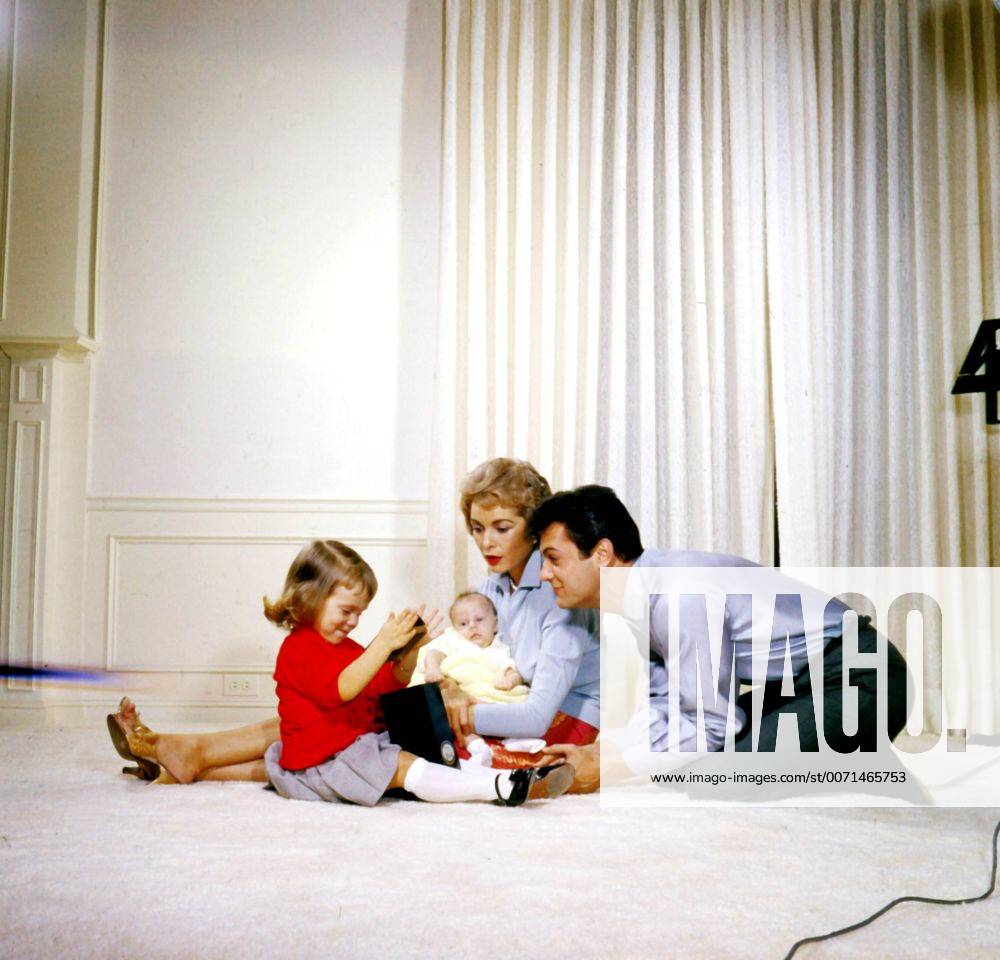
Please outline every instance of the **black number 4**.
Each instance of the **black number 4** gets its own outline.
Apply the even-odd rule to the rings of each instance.
[[[993,425],[1000,424],[1000,411],[998,411],[998,394],[1000,394],[1000,319],[983,320],[960,370],[951,392],[954,395],[981,392],[985,394],[986,416],[986,423]]]

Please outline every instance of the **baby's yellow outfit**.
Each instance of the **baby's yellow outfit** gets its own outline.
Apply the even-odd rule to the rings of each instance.
[[[419,650],[416,668],[410,682],[410,687],[424,682],[424,661],[428,651],[439,651],[445,655],[440,665],[441,673],[454,681],[470,696],[481,702],[500,703],[520,702],[528,696],[529,688],[523,683],[508,691],[496,689],[494,682],[500,679],[508,668],[516,668],[508,647],[497,633],[489,647],[481,647],[463,637],[458,631],[450,627],[441,636]]]

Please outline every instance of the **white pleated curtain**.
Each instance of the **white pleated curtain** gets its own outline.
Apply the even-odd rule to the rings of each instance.
[[[951,398],[948,390],[980,319],[1000,315],[997,17],[989,0],[647,0],[632,3],[597,0],[446,0],[442,254],[430,533],[436,590],[444,597],[483,572],[457,515],[457,485],[468,468],[496,454],[528,458],[559,488],[595,481],[611,484],[632,508],[648,544],[720,550],[787,564],[983,564],[1000,562],[1000,446],[983,422],[982,397]]]
[[[765,130],[767,273],[781,561],[785,563],[853,565],[987,565],[1000,563],[1000,433],[985,426],[983,397],[950,398],[948,394],[980,320],[1000,316],[1000,98],[998,94],[997,43],[1000,19],[989,0],[878,0],[842,2],[765,2]]]

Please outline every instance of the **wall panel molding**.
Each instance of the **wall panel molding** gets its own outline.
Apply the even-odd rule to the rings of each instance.
[[[6,529],[7,474],[11,380],[12,362],[6,354],[0,351],[0,534],[4,535],[0,551],[0,618],[4,610],[4,585],[7,581],[6,572],[7,568],[6,547],[8,540]],[[8,655],[5,648],[6,636],[2,626],[0,626],[0,655]]]
[[[3,61],[1,70],[3,87],[0,101],[3,105],[2,130],[3,141],[2,168],[0,179],[0,319],[6,315],[6,289],[9,231],[9,209],[12,145],[15,39],[18,0],[11,0],[8,9],[8,20],[3,41]]]
[[[84,494],[89,396],[89,363],[63,359],[60,345],[15,347],[3,340],[0,363],[0,415],[0,501],[2,532],[0,555],[0,657],[23,663],[75,663],[80,651],[84,540]],[[22,698],[25,691],[46,692],[38,683],[9,680],[1,688]]]
[[[20,366],[17,372],[17,389],[15,403],[33,405],[45,403],[46,382],[45,367],[38,365]]]
[[[32,730],[47,727],[86,727],[92,730],[100,729],[119,695],[109,691],[109,695],[99,699],[63,698],[32,702],[0,701],[0,727],[7,731]],[[273,699],[266,703],[235,704],[229,701],[175,700],[156,697],[143,697],[141,703],[144,718],[160,729],[182,728],[191,724],[208,724],[217,729],[268,719],[276,714],[276,704]]]
[[[3,5],[10,13],[5,64],[0,65],[6,84],[3,123],[4,146],[2,243],[0,323],[5,338],[92,342],[95,333],[97,229],[100,189],[106,0],[20,0]]]
[[[90,208],[91,226],[89,260],[89,297],[87,307],[87,332],[89,339],[96,342],[99,337],[100,282],[100,250],[103,207],[104,155],[103,143],[106,119],[106,74],[105,67],[108,55],[111,9],[110,0],[100,0],[99,7],[94,69],[93,180]]]
[[[373,565],[381,588],[355,637],[364,643],[375,633],[388,610],[426,598],[426,502],[411,500],[328,500],[89,497],[87,503],[84,604],[84,662],[110,671],[145,701],[197,715],[199,709],[256,711],[274,706],[271,672],[282,633],[264,620],[260,606],[261,595],[276,596],[296,548],[312,538],[339,538],[359,550]],[[260,679],[257,697],[227,697],[224,693],[224,674],[256,674]]]
[[[121,578],[121,547],[128,545],[135,547],[180,546],[195,547],[202,551],[217,547],[284,546],[292,556],[304,541],[297,537],[259,537],[250,535],[241,537],[195,537],[166,535],[162,536],[126,537],[111,536],[108,540],[108,590],[106,599],[107,623],[105,638],[105,666],[109,671],[117,673],[176,673],[180,670],[177,664],[158,663],[154,660],[141,663],[131,663],[119,657],[118,628],[123,592]],[[185,662],[180,672],[209,674],[244,673],[269,673],[273,668],[273,657],[253,662],[229,660],[223,662]],[[349,544],[363,554],[368,547],[425,548],[426,538],[380,537],[353,537]]]
[[[249,499],[237,498],[201,499],[174,497],[148,498],[126,497],[87,497],[87,512],[138,513],[178,512],[199,514],[220,513],[313,513],[329,515],[338,514],[358,515],[365,514],[389,514],[401,516],[426,516],[427,500],[365,500]]]
[[[7,546],[5,569],[11,573],[5,584],[4,610],[5,658],[13,662],[32,663],[37,661],[40,623],[39,576],[43,560],[42,532],[40,523],[44,460],[45,424],[40,420],[16,420],[10,435],[11,500],[6,540]],[[13,690],[33,689],[33,683],[7,678],[7,688]]]

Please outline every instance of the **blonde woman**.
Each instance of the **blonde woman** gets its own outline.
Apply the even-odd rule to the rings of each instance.
[[[448,680],[441,684],[452,725],[460,740],[473,732],[488,738],[539,738],[547,743],[591,744],[597,738],[599,721],[600,659],[595,616],[591,610],[560,610],[550,585],[540,580],[542,560],[529,527],[533,512],[552,493],[546,480],[527,462],[501,457],[479,465],[463,480],[459,505],[469,531],[491,572],[477,589],[492,601],[518,671],[531,688],[528,697],[520,703],[500,704],[477,703]],[[494,766],[522,766],[533,762],[532,758],[507,752],[494,743]]]

